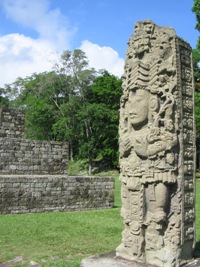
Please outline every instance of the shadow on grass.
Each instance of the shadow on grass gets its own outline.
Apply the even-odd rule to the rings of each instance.
[[[197,241],[195,247],[193,255],[195,258],[200,258],[200,241]]]
[[[195,247],[195,249],[200,251],[200,241],[197,241]]]
[[[114,204],[113,209],[118,209],[122,207],[119,205],[115,205]]]

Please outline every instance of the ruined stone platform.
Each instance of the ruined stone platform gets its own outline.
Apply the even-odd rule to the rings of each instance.
[[[135,262],[124,259],[120,257],[116,257],[115,252],[116,251],[109,253],[96,256],[93,256],[82,260],[81,265],[80,267],[154,267],[153,265]]]
[[[141,262],[131,261],[124,259],[115,255],[115,251],[113,251],[113,252],[105,254],[94,256],[92,256],[82,260],[80,267],[159,267],[157,266]],[[188,267],[200,267],[200,258],[196,258],[188,262],[182,262],[184,263],[179,266]]]

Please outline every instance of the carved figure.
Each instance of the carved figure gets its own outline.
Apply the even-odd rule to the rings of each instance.
[[[194,121],[192,108],[193,104],[192,93],[183,99],[187,106],[187,113],[182,112],[180,87],[183,80],[187,81],[187,87],[192,86],[191,79],[191,70],[188,66],[187,71],[182,74],[184,80],[179,79],[181,73],[177,61],[177,39],[173,29],[157,26],[151,20],[136,23],[135,32],[129,40],[123,82],[123,93],[121,100],[119,133],[120,137],[120,171],[122,203],[121,213],[124,219],[125,228],[122,235],[122,243],[117,249],[117,255],[133,260],[145,261],[162,266],[177,266],[181,252],[182,232],[180,228],[182,217],[182,199],[184,179],[181,175],[184,168],[180,166],[182,159],[183,145],[180,124],[185,120],[186,128],[194,130]],[[185,154],[194,163],[194,139],[186,149]],[[185,196],[185,203],[193,206],[194,193],[188,192]],[[193,209],[184,214],[186,219],[191,224],[193,220]],[[191,52],[186,52],[182,58],[187,66],[191,59]],[[185,231],[185,236],[193,236],[193,226]]]

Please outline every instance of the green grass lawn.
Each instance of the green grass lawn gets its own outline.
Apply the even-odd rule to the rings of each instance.
[[[196,183],[196,238],[197,246],[196,246],[199,251],[200,251],[200,180],[198,179]]]
[[[83,257],[99,253],[103,253],[114,250],[120,242],[120,237],[122,229],[122,225],[118,207],[117,209],[94,211],[63,213],[49,213],[18,215],[9,215],[1,216],[0,241],[1,254],[0,252],[1,261],[9,260],[18,256],[22,256],[27,262],[24,266],[32,260],[37,262],[42,266],[80,266],[80,261]]]
[[[118,178],[116,176],[116,189],[115,208],[107,210],[72,212],[48,213],[12,215],[4,215],[0,216],[0,263],[14,258],[21,255],[24,259],[24,263],[15,264],[14,266],[29,266],[31,261],[37,262],[40,266],[65,267],[80,267],[81,259],[90,255],[95,255],[112,251],[120,244],[123,226],[120,214],[120,206],[121,204],[119,194],[120,190]],[[200,181],[197,181],[196,207],[197,217],[197,241],[200,242]]]

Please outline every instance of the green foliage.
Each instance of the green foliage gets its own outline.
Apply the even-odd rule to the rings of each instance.
[[[200,36],[197,41],[196,49],[193,50],[193,66],[194,70],[195,90],[196,90],[195,97],[195,111],[196,129],[196,133],[197,137],[196,141],[197,155],[197,168],[200,168]],[[194,3],[192,9],[196,16],[196,22],[197,22],[195,27],[199,32],[200,30],[200,0],[194,0]]]
[[[195,84],[196,90],[200,90],[200,83],[199,85],[200,77],[200,69],[199,65],[200,61],[200,36],[197,41],[196,49],[193,50],[193,62],[194,74]],[[192,11],[195,13],[196,17],[196,24],[195,28],[199,31],[200,31],[200,0],[194,0],[194,5],[193,3]]]
[[[95,160],[100,159],[112,167],[118,165],[118,122],[119,120],[118,113],[121,91],[121,80],[105,71],[98,73],[93,69],[89,68],[87,59],[83,51],[79,50],[72,51],[64,51],[60,58],[60,62],[54,65],[54,71],[35,74],[24,79],[19,78],[12,84],[5,87],[3,91],[6,97],[10,99],[10,106],[16,108],[24,109],[26,116],[26,123],[25,127],[26,138],[40,140],[50,140],[65,141],[69,142],[70,156],[71,160],[87,159],[90,171]]]
[[[115,75],[110,75],[107,71],[103,71],[101,75],[96,78],[93,84],[90,89],[89,107],[91,110],[91,114],[94,132],[93,133],[94,138],[96,142],[95,146],[97,150],[96,151],[97,154],[94,156],[103,158],[110,166],[115,167],[118,165],[118,133],[119,115],[118,111],[119,109],[120,97],[122,93],[122,89],[121,85],[122,81],[114,76]]]
[[[9,101],[8,97],[4,96],[4,89],[2,88],[0,88],[0,108],[3,107],[8,107],[9,105]]]
[[[192,50],[193,58],[193,64],[194,76],[196,91],[199,90],[200,90],[200,86],[199,82],[200,76],[200,70],[199,66],[200,58],[200,49],[194,49]]]
[[[196,129],[196,135],[197,137],[196,142],[197,158],[197,167],[199,170],[200,166],[200,92],[196,92],[195,95],[195,113]]]
[[[197,137],[200,138],[200,93],[198,92],[196,92],[195,95],[195,115],[196,125],[196,129]]]
[[[44,99],[40,98],[36,99],[32,96],[33,97],[30,96],[26,102],[28,107],[26,111],[26,137],[30,139],[45,140],[52,140],[53,138],[52,131],[51,127],[53,119],[52,114],[49,113],[49,109]]]
[[[83,175],[87,173],[87,169],[88,167],[87,160],[83,159],[85,160],[70,161],[69,164],[68,170],[68,174],[72,176],[77,175]]]
[[[195,13],[196,17],[196,22],[197,22],[195,26],[196,29],[200,31],[200,0],[194,0],[194,5],[193,3],[192,11]]]

